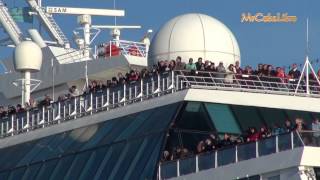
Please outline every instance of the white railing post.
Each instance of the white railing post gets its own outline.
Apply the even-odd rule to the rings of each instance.
[[[91,116],[93,112],[93,93],[91,93],[90,96],[90,106],[91,108],[90,111]]]
[[[236,144],[235,149],[235,161],[237,164],[238,160],[238,146]]]
[[[176,79],[176,87],[175,88],[177,92],[179,89],[179,78],[177,74]]]
[[[132,89],[133,88],[129,87],[129,104],[131,102],[132,98]]]
[[[135,90],[134,94],[134,98],[137,98],[137,86],[135,84],[134,90]]]
[[[109,111],[109,107],[110,97],[110,90],[111,89],[107,88],[107,100],[106,104],[107,108],[107,111]]]
[[[78,118],[77,117],[77,97],[75,97],[74,100],[74,113],[75,111],[74,119]]]
[[[199,172],[199,164],[198,155],[196,155],[196,172]]]
[[[171,71],[171,83],[172,93],[174,93],[175,89],[174,85],[175,87],[175,84],[174,79],[175,81],[174,74],[175,74],[174,71]]]
[[[291,133],[291,149],[294,149],[294,135],[292,130]]]
[[[143,101],[143,79],[141,79],[140,83],[141,89],[141,93],[140,91],[141,95],[141,101]]]
[[[114,109],[115,105],[115,92],[113,90],[112,97],[112,106]]]
[[[123,91],[124,89],[123,96],[123,104],[125,107],[126,103],[126,84],[124,84]]]
[[[152,78],[151,84],[151,88],[152,96],[154,94],[155,90],[155,84],[153,79]]]
[[[158,87],[157,88],[158,92],[158,96],[160,96],[161,86],[160,82],[161,84],[160,79],[161,81],[160,76],[160,75],[159,73],[157,79],[158,77]]]
[[[150,97],[149,96],[149,83],[147,81],[146,86],[146,98]]]
[[[158,179],[161,180],[161,163],[159,163],[158,172]]]
[[[218,151],[216,149],[215,154],[215,159],[214,164],[214,168],[217,168],[218,166]]]
[[[180,175],[180,163],[178,159],[177,161],[177,177],[181,176]]]
[[[117,93],[117,103],[119,107],[121,99],[120,97],[121,93],[120,95],[120,90],[118,90]]]
[[[255,142],[256,148],[256,158],[260,157],[259,156],[259,151],[258,147],[259,149],[258,142],[258,141]]]
[[[279,151],[279,135],[276,135],[276,153],[280,152]]]

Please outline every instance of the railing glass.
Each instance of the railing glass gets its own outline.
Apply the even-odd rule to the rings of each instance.
[[[173,161],[165,162],[160,163],[158,171],[158,179],[164,179],[181,176],[187,174],[199,172],[199,171],[209,169],[220,167],[228,165],[242,161],[256,158],[281,152],[282,151],[289,150],[306,145],[304,141],[309,142],[316,142],[311,140],[313,134],[307,133],[301,133],[294,131],[292,132],[278,135],[259,140],[260,141],[246,143],[224,148],[202,154],[191,156],[187,158],[183,159],[178,159]]]

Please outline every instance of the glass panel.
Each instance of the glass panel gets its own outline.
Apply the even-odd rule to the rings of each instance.
[[[278,124],[279,126],[283,126],[286,119],[287,119],[286,115],[284,111],[279,109],[265,108],[258,108],[259,111],[267,125],[267,126],[271,128],[274,127],[275,124]]]
[[[217,104],[205,103],[205,105],[209,114],[209,115],[215,126],[216,130],[220,133],[229,133],[240,134],[241,132],[239,127],[228,105],[222,104]]]
[[[293,132],[293,140],[294,148],[303,146],[303,143],[298,133],[297,132]]]
[[[75,158],[71,166],[66,167],[64,167],[69,169],[67,175],[66,173],[65,179],[78,179],[81,172],[92,152],[93,151],[85,151],[85,152],[78,154],[76,154]]]
[[[22,168],[20,168],[12,170],[10,176],[9,175],[9,180],[21,180],[23,176],[26,169],[26,167]]]
[[[249,144],[244,144],[237,146],[238,152],[237,151],[238,157],[238,161],[248,160],[249,159],[256,158],[256,143],[247,143]]]
[[[148,137],[149,141],[148,145],[146,147],[142,152],[141,157],[140,156],[136,156],[138,159],[135,164],[133,162],[132,164],[128,171],[126,177],[123,179],[147,179],[148,176],[150,176],[154,175],[155,167],[157,167],[158,162],[158,158],[161,148],[162,143],[164,138],[164,135],[155,135]]]
[[[182,129],[193,129],[205,131],[209,131],[212,130],[212,124],[210,118],[207,113],[202,103],[198,102],[188,102],[186,105],[184,110],[181,115],[181,118],[177,120],[176,125],[178,127]]]
[[[279,136],[278,137],[278,145],[279,151],[291,150],[289,149],[293,148],[291,146],[291,133],[286,133],[288,134],[283,134]]]
[[[299,134],[305,146],[317,146],[317,143],[319,143],[319,136],[315,137],[317,136],[312,136],[315,134],[311,132],[299,132]]]
[[[270,155],[268,154],[275,153],[276,151],[276,140],[275,136],[272,137],[264,139],[260,139],[262,140],[258,141],[258,144],[259,156]]]
[[[122,153],[122,157],[118,159],[121,159],[121,161],[118,161],[115,165],[115,167],[112,172],[109,178],[112,179],[125,179],[122,177],[124,177],[128,169],[128,168],[132,162],[133,159],[140,147],[142,142],[142,139],[137,139],[139,140],[133,140],[127,144],[127,147],[128,151]]]
[[[168,162],[161,164],[161,177],[162,179],[166,179],[174,177],[177,177],[177,161],[170,161],[172,162]]]
[[[63,179],[68,171],[75,157],[75,155],[67,155],[69,156],[64,156],[64,157],[60,159],[57,165],[50,178],[50,180],[61,179]]]
[[[199,171],[207,169],[214,168],[215,164],[215,153],[213,152],[209,152],[211,153],[207,153],[198,155],[198,163]]]
[[[39,171],[39,170],[42,165],[42,163],[36,163],[38,164],[34,164],[28,167],[22,179],[23,180],[30,180],[35,179],[35,177]],[[0,179],[2,179],[1,177]]]
[[[95,150],[95,151],[92,155],[90,159],[93,159],[89,161],[88,161],[87,165],[88,166],[83,169],[82,173],[79,178],[80,180],[93,179],[93,178],[97,172],[98,169],[103,160],[108,156],[108,147],[102,147],[104,148],[99,148]]]
[[[194,155],[193,157],[182,159],[179,161],[180,175],[183,175],[192,173],[196,172],[196,159]]]
[[[232,105],[231,107],[235,114],[242,129],[242,131],[245,131],[249,129],[249,127],[254,127],[258,129],[259,128],[264,125],[257,111],[257,108],[248,106],[242,106]]]
[[[218,156],[217,154],[218,162],[218,166],[221,166],[233,163],[235,162],[235,147],[231,147],[233,148],[221,149],[223,150],[218,150]]]
[[[56,160],[51,160],[44,162],[44,163],[39,172],[36,178],[36,179],[41,180],[45,179],[49,179],[49,177],[50,177],[52,173],[55,168],[58,161],[58,159],[54,159]]]

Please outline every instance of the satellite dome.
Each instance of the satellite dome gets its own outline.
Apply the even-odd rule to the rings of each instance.
[[[21,43],[15,48],[14,55],[14,61],[15,69],[18,71],[38,71],[41,69],[42,61],[42,51],[40,47],[35,43],[31,41],[25,41]]]
[[[197,58],[201,57],[205,60],[214,61],[216,65],[222,61],[226,66],[232,63],[233,65],[236,61],[240,61],[240,52],[238,44],[233,34],[225,25],[215,18],[202,14],[185,14],[176,17],[165,23],[152,40],[150,47],[149,60],[149,66],[161,60],[169,60],[176,59],[177,56],[181,56],[183,62],[187,63],[189,58],[193,58],[196,63]]]

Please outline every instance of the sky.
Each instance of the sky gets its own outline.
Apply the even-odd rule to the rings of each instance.
[[[314,61],[315,68],[320,65],[316,59],[320,57],[320,12],[318,9],[320,6],[320,0],[162,0],[158,1],[152,0],[116,0],[116,8],[126,10],[126,16],[117,18],[117,25],[141,25],[143,29],[135,30],[122,30],[121,39],[134,40],[140,40],[141,38],[148,29],[153,29],[155,33],[163,24],[175,16],[187,13],[202,13],[213,17],[224,23],[234,34],[240,47],[242,65],[250,65],[255,67],[259,63],[267,63],[276,66],[287,66],[293,63],[303,64],[306,53],[306,19],[309,18],[309,58]],[[241,14],[247,12],[254,14],[258,12],[265,13],[288,13],[288,15],[297,16],[297,23],[240,23]],[[96,8],[114,8],[114,0],[43,0],[43,6],[66,6]],[[66,34],[71,38],[72,31],[78,26],[76,22],[76,16],[54,15],[55,19]],[[110,17],[93,17],[93,24],[114,24],[114,18]],[[19,0],[4,0],[9,7],[22,6],[26,6],[26,2]],[[109,31],[103,31],[94,43],[100,43],[109,40]],[[11,55],[11,49],[0,47],[1,58]],[[32,25],[18,24],[25,29],[37,25],[37,22]],[[6,34],[0,33],[2,39]]]

